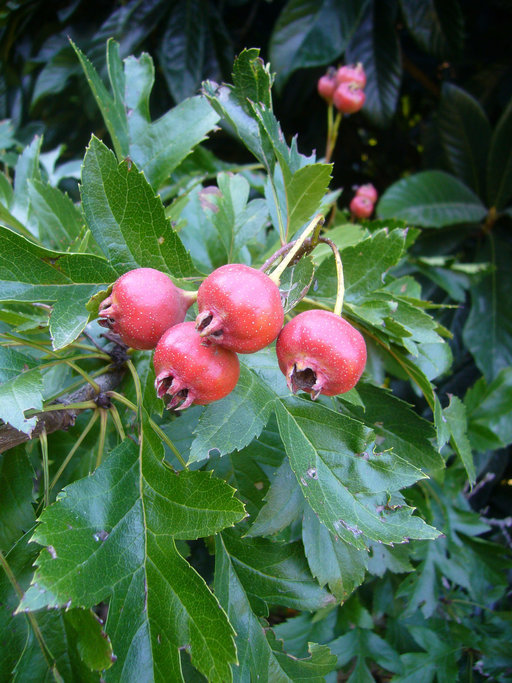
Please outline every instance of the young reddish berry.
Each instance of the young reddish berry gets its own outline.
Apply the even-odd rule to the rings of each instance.
[[[319,95],[330,104],[332,103],[333,99],[333,95],[335,90],[337,86],[335,77],[328,73],[327,73],[318,80],[317,87]]]
[[[301,390],[309,393],[314,400],[321,394],[331,396],[347,392],[355,386],[362,375],[366,362],[366,346],[362,335],[344,319],[337,315],[328,311],[313,309],[299,314],[286,324],[278,337],[276,349],[279,366],[286,378],[288,386],[293,393]]]
[[[365,100],[365,94],[361,88],[355,83],[342,83],[336,87],[333,97],[333,102],[335,107],[343,114],[352,114],[358,112],[363,107]]]
[[[182,410],[193,404],[204,405],[223,398],[233,390],[238,380],[240,372],[238,357],[232,351],[216,346],[205,346],[195,328],[194,322],[184,322],[168,329],[157,344],[153,361],[156,375],[155,386],[159,399],[167,395],[172,398],[167,407],[171,409]]]
[[[199,312],[196,321],[196,327],[200,334],[206,341],[243,354],[252,353],[265,347],[276,338],[283,325],[284,315],[279,289],[265,273],[243,264],[229,264],[218,268],[206,278],[199,288],[197,301]]]
[[[344,83],[355,83],[358,87],[363,88],[366,86],[366,75],[362,64],[358,63],[357,65],[345,65],[338,68],[335,76],[337,85]]]
[[[378,193],[375,187],[370,183],[369,184],[361,185],[356,191],[356,196],[367,197],[374,205],[377,201],[378,197]]]
[[[119,335],[124,343],[136,349],[153,349],[164,332],[170,327],[183,321],[187,310],[195,299],[195,293],[182,290],[176,287],[166,274],[151,268],[139,268],[125,273],[114,284],[110,296],[101,303],[99,314],[100,319],[99,324],[112,330]]]
[[[371,200],[365,196],[355,195],[350,203],[350,210],[354,216],[360,219],[370,217],[373,212],[374,206]]]

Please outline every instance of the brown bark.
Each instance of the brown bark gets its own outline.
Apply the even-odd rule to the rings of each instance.
[[[76,417],[80,410],[57,410],[55,411],[36,413],[37,425],[30,435],[24,433],[7,424],[0,425],[0,453],[20,444],[38,437],[44,429],[47,434],[70,427],[74,424]],[[100,397],[103,392],[115,389],[120,384],[125,372],[124,368],[111,371],[94,379],[100,388]],[[74,392],[60,398],[56,403],[65,404],[71,404],[95,399],[98,396],[91,385],[87,383],[82,387]]]

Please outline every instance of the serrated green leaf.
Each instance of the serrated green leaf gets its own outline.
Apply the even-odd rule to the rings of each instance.
[[[232,556],[223,535],[219,534],[216,539],[215,591],[237,633],[236,639],[239,665],[233,668],[233,681],[243,681],[260,676],[267,680],[282,683],[295,680],[310,680],[319,683],[325,674],[333,668],[334,660],[327,648],[312,647],[312,657],[307,660],[298,660],[285,654],[270,633],[265,634],[262,622],[253,612],[244,582],[244,576],[237,558]]]
[[[85,305],[92,296],[117,278],[117,273],[104,259],[88,254],[76,254],[51,251],[38,246],[6,228],[0,227],[0,300],[11,301],[44,302],[55,305],[50,321],[50,330],[55,350],[61,348],[72,342],[84,328],[89,318]]]
[[[315,271],[311,257],[302,257],[296,265],[286,268],[280,279],[279,287],[284,311],[285,314],[292,310],[299,301],[303,298],[313,281]]]
[[[8,347],[0,347],[0,384],[14,378],[20,373],[28,369],[35,367],[37,363],[33,358],[12,348],[7,346]]]
[[[442,89],[442,96],[438,114],[438,120],[437,125],[440,132],[442,144],[451,169],[459,179],[476,192],[480,197],[484,197],[485,181],[485,171],[491,136],[491,127],[484,111],[477,100],[464,90],[452,84],[444,83]]]
[[[489,206],[494,206],[499,210],[504,210],[512,195],[512,154],[509,143],[512,133],[512,101],[504,111],[493,133],[489,154],[487,168],[487,193]]]
[[[303,496],[295,476],[290,467],[289,462],[285,459],[279,468],[273,475],[270,482],[270,486],[264,498],[265,503],[245,536],[251,537],[260,536],[270,536],[280,531],[297,519],[302,512],[304,503]]]
[[[319,522],[318,518],[310,508],[305,510],[302,535],[306,557],[312,573],[317,579],[321,586],[328,584],[330,590],[340,603],[344,602],[357,587],[363,582],[368,561],[368,554],[366,550],[356,548],[331,534],[325,526]]]
[[[362,382],[358,384],[358,392],[362,401],[362,407],[347,405],[343,394],[339,397],[346,407],[347,412],[355,417],[374,431],[379,436],[379,445],[384,449],[391,449],[394,454],[403,459],[419,470],[426,472],[432,472],[444,467],[444,461],[441,455],[432,445],[435,434],[432,424],[418,415],[408,404],[394,396],[390,391]]]
[[[209,457],[210,452],[218,451],[221,456],[243,448],[259,435],[269,419],[276,396],[266,384],[253,372],[242,364],[240,378],[234,390],[223,400],[212,404],[205,409],[194,432],[195,436],[190,453],[190,462],[203,460]]]
[[[178,278],[196,274],[190,257],[166,217],[160,197],[156,196],[142,173],[130,163],[124,162],[118,164],[113,153],[93,136],[86,153],[82,171],[82,199],[86,221],[98,244],[119,274],[139,266],[155,268],[169,273]]]
[[[339,414],[322,406],[299,399],[288,399],[277,404],[276,411],[280,432],[291,464],[306,499],[320,519],[332,533],[358,548],[366,548],[364,536],[387,543],[403,542],[406,537],[434,538],[439,534],[419,518],[411,516],[413,510],[401,502],[391,503],[386,491],[398,490],[408,480],[411,484],[417,480],[419,471],[389,453],[379,453],[371,447],[372,432],[360,422]]]
[[[402,65],[400,53],[400,46],[395,26],[396,4],[393,0],[383,0],[368,5],[361,22],[357,28],[346,51],[346,60],[350,63],[362,63],[367,77],[367,83],[365,89],[366,100],[363,110],[373,123],[381,127],[389,124],[396,108],[400,89],[402,74]]]
[[[453,440],[454,448],[461,459],[468,476],[470,483],[474,484],[476,477],[475,468],[470,443],[467,436],[468,424],[465,405],[458,397],[452,395],[450,398],[450,404],[442,411],[447,420]]]
[[[334,603],[334,597],[320,587],[310,574],[301,544],[297,542],[288,544],[274,543],[267,539],[241,537],[240,530],[230,530],[222,532],[222,543],[226,553],[230,556],[230,561],[246,593],[253,610],[259,615],[268,616],[268,606],[279,604],[296,609],[313,611]]]
[[[434,228],[466,222],[477,223],[485,217],[487,210],[478,197],[465,185],[449,174],[442,171],[424,171],[403,179],[391,186],[383,195],[378,204],[377,210],[379,217],[403,219],[417,225]]]
[[[335,0],[323,0],[319,2],[312,0],[290,0],[283,9],[274,27],[270,45],[270,56],[272,67],[277,73],[277,84],[281,87],[294,71],[301,68],[328,64],[336,59],[342,53],[358,22],[365,4],[364,0],[352,0],[338,4]]]
[[[233,67],[233,82],[238,96],[242,101],[248,99],[254,102],[262,103],[266,108],[272,108],[271,92],[272,80],[269,65],[265,65],[263,61],[259,56],[260,50],[256,48],[250,49],[245,49],[236,57]]]
[[[40,180],[39,157],[42,141],[42,137],[36,136],[28,147],[26,147],[18,159],[15,170],[14,189],[12,204],[10,210],[12,214],[22,225],[26,225],[29,212],[29,181]]]
[[[287,234],[292,235],[309,219],[318,211],[318,207],[328,188],[331,178],[332,165],[328,164],[311,164],[297,170],[286,184],[286,191],[288,211],[288,217]]]
[[[414,571],[414,567],[410,562],[410,556],[411,552],[410,547],[404,544],[396,546],[392,548],[383,544],[371,543],[371,551],[368,560],[368,570],[370,573],[381,577],[388,571],[395,573],[404,573]]]
[[[36,180],[28,182],[28,187],[32,216],[38,226],[38,233],[42,242],[49,247],[64,251],[71,243],[77,239],[81,231],[83,223],[81,212],[73,203],[69,197],[56,188]]]
[[[329,643],[330,650],[338,656],[338,667],[344,666],[357,656],[357,664],[361,670],[366,667],[365,659],[370,659],[386,670],[395,673],[401,673],[403,668],[398,653],[390,644],[371,630],[364,628],[357,628]],[[359,674],[352,680],[357,681],[366,680]],[[368,680],[373,680],[371,674]]]
[[[188,647],[194,665],[212,681],[231,681],[229,663],[235,656],[231,627],[203,580],[176,550],[174,539],[189,539],[209,535],[240,520],[244,513],[242,504],[233,497],[233,489],[208,473],[183,471],[178,476],[161,462],[161,446],[146,426],[140,450],[130,439],[122,443],[94,474],[67,487],[60,495],[58,501],[44,511],[34,538],[40,544],[52,547],[52,553],[43,548],[38,559],[38,568],[31,587],[25,594],[20,609],[36,610],[42,607],[69,604],[89,606],[111,596],[107,627],[119,662],[106,675],[107,680],[121,680],[125,666],[132,666],[132,677],[139,673],[145,678],[150,670],[154,678],[164,681],[162,671],[175,680],[182,680],[179,647]]]
[[[436,680],[440,683],[450,683],[458,678],[458,661],[461,644],[456,644],[439,637],[430,629],[426,627],[410,626],[409,631],[418,644],[424,649],[427,653],[408,653],[400,656],[403,672],[392,679],[398,683],[414,683],[418,681],[418,675],[426,683]]]
[[[33,485],[34,471],[23,446],[12,448],[0,456],[0,551],[7,552],[18,538],[34,524],[35,516],[32,504],[33,500]]]

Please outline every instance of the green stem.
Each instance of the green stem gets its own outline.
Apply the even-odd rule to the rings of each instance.
[[[332,105],[330,105],[328,113],[328,136],[325,159],[326,162],[329,163],[331,159],[336,145],[338,134],[339,128],[342,118],[341,112],[338,112],[334,121],[332,121]]]
[[[152,428],[168,446],[185,470],[189,468],[188,467],[185,461],[176,447],[162,429],[149,417],[149,423]],[[106,395],[122,403],[137,414],[137,406],[123,395],[113,391],[107,391]]]
[[[338,248],[333,241],[325,237],[319,237],[317,241],[327,244],[333,252],[335,260],[337,276],[337,293],[335,306],[333,311],[335,315],[341,316],[343,304],[345,288],[344,283],[344,279],[343,266]]]
[[[98,451],[96,461],[95,469],[97,469],[101,464],[103,457],[105,442],[107,422],[108,415],[107,410],[103,409],[99,409],[100,421],[100,429],[98,443]]]
[[[33,409],[26,411],[25,415],[28,417],[31,417],[42,412],[44,413],[62,410],[80,410],[93,409],[97,407],[94,401],[84,401],[82,402],[73,403],[67,404],[53,404],[46,406],[39,410],[37,409]]]
[[[115,405],[111,404],[109,408],[110,415],[112,419],[120,437],[123,442],[126,437],[120,416],[118,411]]]
[[[46,432],[44,428],[39,437],[41,446],[43,469],[44,503],[44,507],[48,506],[50,502],[50,489],[49,474],[48,451],[48,444]]]
[[[77,440],[60,466],[50,485],[50,490],[54,487],[65,469],[95,423],[98,417],[98,412],[96,409],[92,414],[90,419],[84,430],[82,432]]]
[[[73,390],[78,388],[84,384],[84,381],[80,380],[76,380],[76,381],[67,386],[59,392],[48,398],[47,401],[50,402],[55,400],[61,396],[67,394],[71,393]],[[109,365],[102,368],[93,373],[91,373],[91,377],[95,378],[111,371],[113,366]]]
[[[269,276],[272,281],[279,287],[280,279],[284,271],[292,261],[295,256],[307,238],[312,234],[314,234],[312,241],[314,244],[314,236],[318,237],[319,232],[324,222],[324,217],[319,214],[312,220],[303,233],[300,238],[297,239],[293,247]]]

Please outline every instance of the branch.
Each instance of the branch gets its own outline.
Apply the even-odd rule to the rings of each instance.
[[[0,425],[0,453],[32,439],[39,437],[43,430],[48,434],[60,430],[64,430],[74,425],[76,417],[80,410],[57,410],[46,412],[36,413],[37,423],[35,428],[29,435],[16,429],[8,424]],[[95,399],[106,391],[114,390],[120,383],[126,370],[122,368],[101,375],[95,380],[100,389],[100,394],[96,394],[92,386],[87,383],[76,391],[60,398],[56,403],[65,404],[72,404]]]

